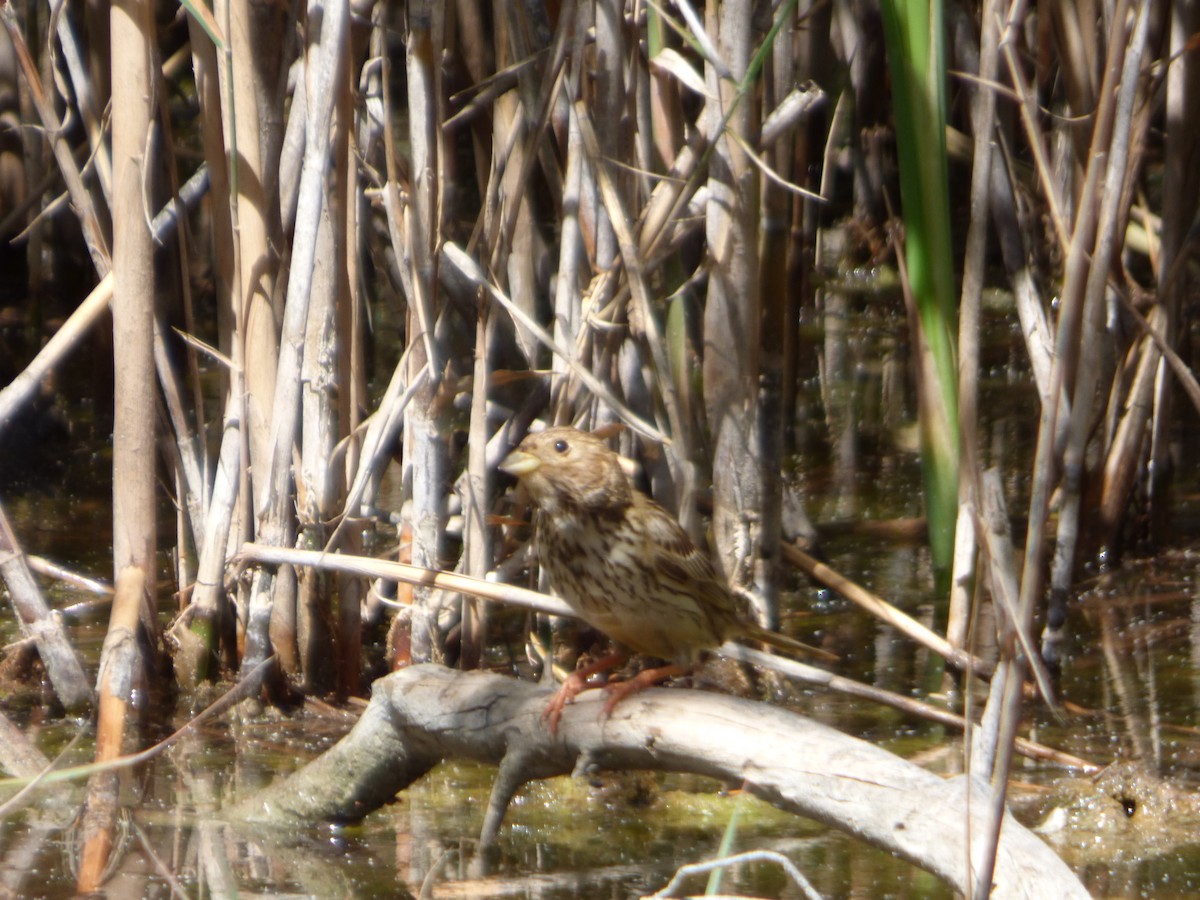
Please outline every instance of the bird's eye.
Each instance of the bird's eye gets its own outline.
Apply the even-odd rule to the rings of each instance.
[[[569,449],[569,445],[567,441],[561,439],[556,441],[554,445],[554,449],[559,453],[565,453]]]

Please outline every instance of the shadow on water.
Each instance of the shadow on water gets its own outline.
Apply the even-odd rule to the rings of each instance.
[[[785,854],[825,896],[922,897],[950,895],[937,879],[821,826],[793,818],[724,786],[699,778],[602,775],[593,781],[561,779],[526,786],[508,814],[493,866],[485,874],[474,854],[494,771],[465,763],[445,764],[362,824],[283,835],[244,831],[220,818],[221,807],[259,790],[319,753],[350,728],[347,716],[314,704],[261,723],[208,723],[157,760],[122,774],[128,816],[109,891],[146,897],[169,896],[173,879],[185,895],[417,896],[503,898],[633,897],[659,889],[678,866],[713,858],[736,814],[734,850],[769,849]],[[1022,760],[1014,771],[1013,802],[1025,822],[1067,822],[1048,837],[1098,896],[1162,896],[1200,891],[1200,836],[1187,791],[1200,768],[1200,615],[1196,594],[1200,557],[1181,533],[1177,547],[1081,582],[1073,604],[1062,678],[1065,724],[1035,709],[1031,737],[1097,762],[1136,759],[1166,776],[1173,794],[1135,794],[1125,781],[1112,817],[1112,791],[1093,779],[1064,780],[1063,771]],[[935,621],[927,554],[912,521],[921,515],[920,474],[909,424],[914,410],[900,371],[908,365],[896,310],[867,306],[847,321],[851,338],[835,348],[842,377],[800,399],[807,409],[826,408],[825,421],[798,430],[794,479],[814,519],[827,526],[824,551],[834,566],[925,622]],[[65,477],[8,488],[9,511],[27,550],[90,572],[107,571],[110,516],[106,460],[66,457]],[[925,653],[835,595],[817,591],[797,578],[793,593],[798,636],[837,649],[845,673],[899,693],[916,694],[926,674]],[[56,897],[74,893],[68,850],[76,790],[59,784],[0,822],[0,884],[12,895]],[[805,689],[787,698],[801,713],[888,747],[942,774],[960,771],[960,737],[859,701]],[[993,335],[987,362],[985,445],[990,462],[1012,472],[1028,472],[1030,395],[1011,334]],[[52,758],[86,725],[63,720],[29,684],[7,692],[3,709]],[[728,876],[722,889],[762,896],[799,896],[776,865],[742,865]],[[94,666],[108,617],[103,611],[72,621],[72,637]],[[69,748],[65,764],[85,763],[92,753],[89,737]],[[59,609],[80,601],[79,594],[56,585],[47,596]],[[1007,483],[1014,506],[1029,494],[1020,476]],[[161,729],[164,735],[187,720],[182,709]],[[5,642],[19,637],[6,621]]]

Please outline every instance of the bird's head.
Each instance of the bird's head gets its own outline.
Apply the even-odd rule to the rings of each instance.
[[[621,509],[633,501],[632,486],[621,466],[618,455],[608,448],[601,437],[572,428],[559,426],[527,436],[518,447],[499,464],[501,470],[518,478],[528,491],[535,504],[549,514],[572,509],[609,510]]]

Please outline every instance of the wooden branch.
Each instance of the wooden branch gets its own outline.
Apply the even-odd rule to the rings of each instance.
[[[490,673],[461,673],[425,664],[403,670],[375,682],[372,700],[358,724],[339,744],[286,779],[233,807],[231,815],[244,821],[285,826],[324,821],[353,821],[365,817],[444,759],[467,758],[501,767],[485,819],[484,843],[496,835],[510,796],[526,781],[599,769],[639,769],[698,773],[740,785],[782,809],[826,823],[926,869],[962,891],[972,882],[966,866],[967,836],[981,833],[988,788],[959,779],[943,780],[883,750],[802,717],[767,705],[697,691],[653,689],[623,701],[608,720],[598,719],[602,695],[591,691],[566,708],[557,736],[551,737],[541,717],[552,690]],[[1033,896],[1086,897],[1086,893],[1068,867],[1038,838],[1008,816],[1001,836],[994,886],[994,897]],[[983,852],[979,841],[972,841],[972,852]]]

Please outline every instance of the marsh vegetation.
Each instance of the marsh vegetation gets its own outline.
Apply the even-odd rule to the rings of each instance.
[[[82,717],[96,724],[68,753],[80,794],[34,789],[4,822],[9,886],[41,893],[96,889],[107,878],[201,881],[209,891],[307,889],[328,872],[286,842],[237,844],[264,865],[229,868],[217,807],[245,799],[346,732],[379,675],[421,663],[537,679],[571,666],[599,639],[552,619],[526,552],[526,509],[496,465],[530,428],[567,423],[609,434],[640,487],[670,510],[762,621],[841,657],[796,685],[725,660],[699,682],[783,705],[975,785],[988,809],[954,865],[871,839],[979,897],[989,892],[1009,785],[1092,772],[1120,757],[1185,783],[1194,766],[1193,481],[1200,388],[1193,377],[1198,95],[1195,5],[1174,2],[1049,4],[859,2],[444,2],[271,4],[7,3],[0,11],[0,573],[12,610],[7,627],[4,765],[15,779],[33,778]],[[713,830],[678,852],[634,839],[629,872],[512,814],[536,839],[502,845],[501,878],[470,867],[486,803],[470,783],[477,820],[452,833],[373,811],[362,832],[335,832],[355,891],[363,856],[396,839],[387,884],[456,881],[475,896],[536,891],[521,879],[554,871],[560,897],[579,890],[558,852],[604,870],[593,883],[650,893],[677,864],[715,854]],[[1135,894],[1164,878],[1150,850],[1108,873],[1058,847],[1092,890]],[[636,834],[672,809],[638,790],[585,803],[589,817]],[[823,892],[850,893],[856,864],[830,867],[754,820],[745,834],[794,853]],[[79,816],[72,873],[40,881],[23,860],[54,858],[63,798]],[[174,834],[131,794],[160,798],[186,783],[188,823]],[[232,685],[234,693],[153,762],[129,761]],[[432,817],[445,781],[474,782],[471,767],[425,776]],[[188,848],[148,876],[151,848],[186,834]],[[1179,851],[1167,879],[1195,886],[1200,867]],[[128,853],[118,823],[131,819],[154,834]],[[411,849],[432,833],[429,846],[461,845],[457,862]],[[197,762],[214,746],[214,768],[236,759],[227,783]],[[662,796],[704,790],[670,775]],[[812,805],[799,811],[855,829]]]

